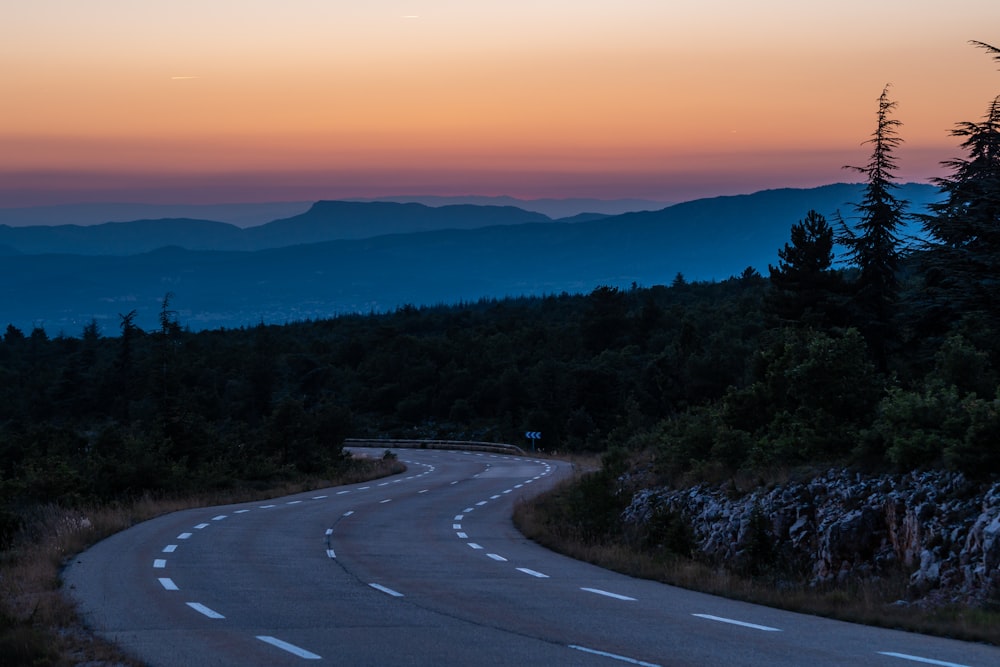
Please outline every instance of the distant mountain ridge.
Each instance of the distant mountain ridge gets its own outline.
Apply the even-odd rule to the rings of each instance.
[[[188,250],[177,246],[126,256],[86,256],[81,254],[7,255],[0,264],[0,318],[23,328],[41,324],[49,331],[77,335],[93,317],[107,336],[116,334],[120,315],[136,309],[139,327],[154,327],[163,296],[170,291],[182,325],[197,329],[246,326],[330,317],[341,313],[380,311],[407,304],[428,305],[510,296],[587,292],[600,285],[617,286],[667,284],[680,272],[689,280],[724,280],[750,266],[765,274],[769,263],[777,263],[777,250],[788,242],[790,228],[812,208],[831,218],[839,211],[849,223],[862,192],[861,185],[840,184],[805,190],[789,189],[687,202],[656,211],[631,213],[569,224],[548,220],[460,229],[451,228],[301,244],[253,251]],[[940,196],[935,187],[907,184],[899,193],[916,212]],[[309,211],[283,227],[289,236],[314,234]],[[318,219],[341,205],[323,202],[310,210]],[[513,212],[490,211],[500,219]]]
[[[88,226],[72,225],[15,227],[0,224],[0,246],[7,246],[25,254],[64,253],[96,255],[126,255],[147,252],[166,246],[176,246],[191,250],[247,251],[336,240],[357,239],[389,234],[410,233],[440,229],[462,229],[496,225],[524,224],[530,222],[553,222],[546,216],[513,207],[460,205],[433,207],[415,203],[321,201],[313,204],[306,212],[253,227],[243,228],[215,221],[186,219],[139,220],[128,222],[112,222]]]
[[[73,224],[86,226],[110,222],[120,222],[133,220],[183,218],[192,219],[204,219],[227,223],[240,227],[247,227],[298,214],[308,209],[313,202],[301,201],[297,202],[272,202],[217,204],[156,204],[116,202],[68,204],[24,207],[0,207],[0,224],[16,227],[44,225],[49,226]]]

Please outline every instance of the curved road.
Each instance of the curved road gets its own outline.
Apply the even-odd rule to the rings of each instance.
[[[80,556],[64,571],[64,581],[92,628],[151,665],[601,665],[780,665],[975,666],[1000,665],[999,648],[831,621],[718,598],[617,574],[549,552],[525,539],[510,522],[511,510],[519,498],[530,496],[569,474],[567,463],[476,452],[398,450],[409,471],[390,478],[256,503],[182,511],[148,521],[101,542]]]

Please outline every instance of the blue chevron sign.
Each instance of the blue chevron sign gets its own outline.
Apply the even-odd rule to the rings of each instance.
[[[525,433],[525,437],[532,440],[536,440],[541,439],[542,435],[541,432],[533,431],[529,431]]]

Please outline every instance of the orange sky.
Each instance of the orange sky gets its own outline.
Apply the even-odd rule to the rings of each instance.
[[[840,167],[865,162],[879,94],[890,81],[905,144],[898,153],[901,180],[924,180],[940,173],[938,163],[959,153],[948,132],[957,121],[978,120],[1000,88],[996,62],[966,43],[971,38],[1000,45],[1000,2],[989,0],[844,0],[822,4],[788,0],[625,0],[605,1],[333,0],[34,0],[5,7],[0,25],[0,205],[42,204],[76,200],[223,201],[425,193],[548,196],[644,197],[673,200],[786,186],[808,186],[853,178]]]

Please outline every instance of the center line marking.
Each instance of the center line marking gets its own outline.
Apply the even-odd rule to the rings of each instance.
[[[193,534],[189,532],[185,532],[178,535],[177,539],[181,540],[185,540],[190,538]]]
[[[337,492],[337,495],[342,495],[350,493],[350,491],[344,490],[345,491],[341,491]]]
[[[187,602],[186,604],[193,609],[211,619],[224,619],[225,617],[217,612],[197,602]]]
[[[327,530],[326,528],[325,534],[328,536],[332,534],[333,533],[333,529],[332,528],[328,528]]]
[[[313,500],[318,500],[327,498],[327,496],[325,495],[320,495],[318,496],[312,497]]]
[[[461,530],[462,526],[460,523],[453,523],[453,529],[456,530]]]
[[[193,527],[196,529],[201,530],[209,526],[211,524],[206,523],[202,523],[195,526]]]
[[[582,586],[581,590],[612,598],[625,601],[636,601],[636,598],[631,597],[610,592],[598,589],[583,587]]]
[[[461,539],[467,539],[468,535],[464,532],[457,532],[456,535]]]
[[[242,509],[234,512],[234,514],[238,514],[247,513],[251,510],[248,509]]]
[[[390,497],[389,499],[385,499],[381,501],[380,500],[380,504],[384,504],[392,501],[392,499]]]
[[[352,511],[348,511],[343,514],[344,517],[348,517],[352,515],[354,513],[353,509]]]
[[[457,515],[455,515],[454,519],[455,521],[459,521],[463,520],[464,516],[465,515],[459,514]]]
[[[781,632],[781,629],[756,624],[705,614],[697,614],[691,614],[697,617],[729,624],[755,629],[770,632]]]
[[[299,500],[293,500],[295,501],[290,501],[286,504],[291,505],[299,504],[303,501]]]
[[[483,547],[482,546],[472,542],[467,542],[468,546],[473,549],[478,550],[483,549]]]
[[[176,584],[169,578],[159,578],[158,580],[165,590],[171,591],[175,591],[179,590]]]
[[[389,588],[376,583],[370,583],[369,586],[375,589],[390,595],[394,597],[404,597],[403,594]]]
[[[948,662],[935,660],[911,655],[892,652],[879,652],[879,654],[920,663],[934,665],[941,667],[968,667],[968,666],[957,663]]]
[[[470,507],[465,509],[464,508],[463,512],[468,513],[474,511],[475,508],[474,507]]]
[[[259,507],[262,509],[267,509],[276,507],[276,505],[272,504],[268,504],[270,505],[265,505]]]
[[[550,578],[549,575],[544,574],[527,568],[522,567],[518,567],[517,570],[521,572],[532,576],[538,578]]]
[[[426,493],[430,490],[427,489],[425,489],[418,492],[418,494],[421,494]]]
[[[336,555],[334,550],[331,548],[326,550],[326,553],[329,559],[336,559]]]
[[[279,639],[269,636],[256,636],[257,639],[268,644],[304,659],[311,660],[321,660],[321,656]]]
[[[484,500],[477,503],[476,504],[477,506],[481,506],[486,504],[489,502]]]
[[[491,553],[487,554],[487,556],[492,559],[496,561],[503,562],[507,562],[507,559],[497,554]]]
[[[220,515],[212,518],[213,521],[220,521],[225,519],[228,517],[225,515]]]
[[[589,648],[577,645],[568,645],[569,648],[588,653],[617,660],[642,667],[660,667],[659,664],[646,662],[620,655],[612,653]]]
[[[172,553],[176,551],[178,545],[172,544],[169,545],[165,546],[163,550],[163,553]]]
[[[501,496],[502,495],[498,494],[490,497],[491,500],[494,500],[500,498]]]
[[[163,559],[155,559],[153,562],[153,567],[157,569],[162,569],[166,567],[167,560]]]

